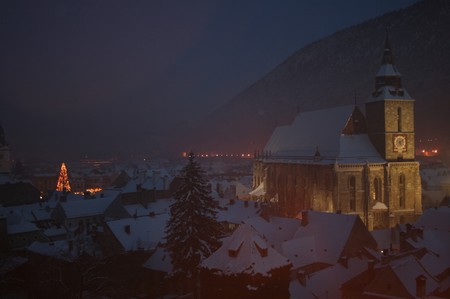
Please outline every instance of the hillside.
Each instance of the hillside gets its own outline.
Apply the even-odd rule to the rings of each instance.
[[[388,28],[396,64],[403,77],[403,85],[416,101],[416,138],[425,138],[436,137],[450,145],[448,131],[450,124],[450,1],[442,0],[425,0],[405,9],[386,14],[379,17],[341,31],[306,46],[295,53],[262,78],[250,86],[206,118],[200,127],[196,130],[197,135],[190,139],[191,148],[202,151],[239,152],[252,152],[263,147],[275,127],[279,125],[290,123],[295,115],[299,112],[352,103],[356,101],[363,108],[365,100],[374,89],[374,77],[380,65],[385,37],[385,29]]]

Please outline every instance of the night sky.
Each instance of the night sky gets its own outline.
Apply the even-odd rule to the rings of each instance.
[[[412,5],[416,0],[381,0],[359,1],[355,0],[285,1],[100,1],[31,1],[3,0],[0,4],[0,120],[15,158],[35,158],[67,160],[88,156],[93,158],[138,155],[163,155],[168,150],[164,145],[170,137],[169,133],[181,127],[195,127],[196,122],[261,77],[296,51],[309,43],[347,27],[394,10]]]

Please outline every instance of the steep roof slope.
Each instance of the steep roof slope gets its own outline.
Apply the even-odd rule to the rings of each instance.
[[[250,224],[243,224],[227,239],[226,239],[221,247],[202,263],[202,267],[212,270],[218,270],[227,275],[242,274],[258,274],[264,276],[271,276],[270,272],[275,269],[291,266],[289,260],[283,256],[270,246],[266,242]]]

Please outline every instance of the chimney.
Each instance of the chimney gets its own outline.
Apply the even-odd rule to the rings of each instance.
[[[423,235],[423,228],[417,228],[417,233],[419,238],[423,239],[424,238]]]
[[[306,286],[306,275],[305,271],[301,270],[300,269],[297,273],[297,278],[300,283],[302,286]]]
[[[420,298],[421,298],[425,297],[426,293],[426,280],[427,278],[423,275],[419,275],[416,279],[416,296]]]
[[[131,229],[130,225],[125,225],[124,229],[127,234],[130,234],[131,233]]]
[[[339,261],[340,263],[343,267],[348,268],[348,257],[346,256],[341,256]]]
[[[302,217],[301,218],[301,225],[303,226],[307,226],[309,222],[308,216],[308,212],[309,211],[305,210],[301,212]]]

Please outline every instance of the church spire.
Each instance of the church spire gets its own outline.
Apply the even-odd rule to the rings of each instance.
[[[392,50],[389,39],[389,33],[387,28],[386,30],[386,34],[384,50],[383,54],[382,65],[388,65],[386,64],[394,65],[394,60]]]
[[[388,30],[386,30],[386,36],[383,54],[381,66],[378,73],[376,77],[375,88],[376,91],[383,87],[388,86],[394,87],[396,89],[402,89],[401,75],[397,69],[394,63],[394,59],[392,51],[391,43],[390,42]]]

